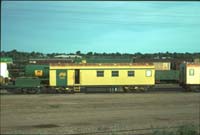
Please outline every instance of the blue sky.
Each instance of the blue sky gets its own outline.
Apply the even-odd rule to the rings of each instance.
[[[5,1],[2,2],[1,17],[1,49],[5,51],[16,49],[20,51],[37,51],[45,53],[50,53],[55,52],[66,53],[75,52],[79,50],[85,53],[90,51],[95,52],[112,52],[131,53],[140,52],[144,53],[167,52],[200,52],[200,2],[167,2],[131,1],[121,2],[117,1],[82,1],[58,1],[60,2],[52,1]]]

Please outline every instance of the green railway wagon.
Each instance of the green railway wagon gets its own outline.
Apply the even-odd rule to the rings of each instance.
[[[156,70],[155,73],[155,77],[156,83],[163,83],[161,82],[165,83],[163,82],[167,83],[172,82],[177,83],[179,80],[179,70]]]
[[[49,78],[49,65],[48,64],[40,65],[32,64],[28,64],[30,65],[26,65],[25,68],[25,76],[32,77],[47,78]]]
[[[41,82],[42,85],[48,86],[49,84],[49,64],[28,64],[30,65],[26,65],[25,68],[25,76],[28,77],[38,77]]]
[[[1,86],[1,89],[7,89],[8,92],[15,93],[31,93],[29,94],[33,93],[31,94],[35,93],[40,92],[41,82],[41,80],[37,77],[17,77],[15,81],[12,84],[10,81],[10,83],[6,85],[6,84]]]
[[[35,77],[18,77],[17,79],[16,77],[15,85],[16,87],[29,88],[36,87],[40,87],[40,82],[39,78]]]
[[[13,63],[13,59],[9,57],[0,57],[0,62],[5,63]]]

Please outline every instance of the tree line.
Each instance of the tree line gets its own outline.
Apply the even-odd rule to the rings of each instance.
[[[18,51],[15,49],[16,50],[8,51],[1,51],[0,56],[3,57],[9,57],[13,58],[14,61],[17,60],[25,61],[31,58],[53,58],[58,55],[79,55],[83,57],[84,58],[110,58],[108,59],[116,58],[121,59],[119,58],[126,59],[124,58],[143,59],[189,59],[200,58],[200,52],[194,53],[185,52],[185,53],[167,52],[149,53],[139,53],[141,52],[133,53],[122,53],[118,52],[114,53],[108,53],[104,52],[102,53],[92,52],[82,53],[81,51],[77,51],[74,53],[47,53],[47,54],[39,52],[31,51],[33,52],[24,52]]]

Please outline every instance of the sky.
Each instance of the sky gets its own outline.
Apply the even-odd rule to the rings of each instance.
[[[72,53],[78,51],[85,53],[89,52],[110,53],[118,52],[123,53],[134,53],[139,52],[144,53],[169,52],[200,52],[200,2],[192,2],[148,1],[65,1],[3,1],[1,7],[1,50],[8,51],[15,49],[22,51],[31,52],[33,51],[45,53],[51,53],[55,52],[60,53]]]

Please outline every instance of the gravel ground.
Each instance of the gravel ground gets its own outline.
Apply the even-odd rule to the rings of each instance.
[[[192,124],[199,125],[200,117],[200,93],[174,92],[169,92],[163,93],[157,92],[159,93],[150,93],[146,94],[142,93],[129,94],[71,94],[67,95],[63,94],[51,94],[29,95],[1,95],[1,134],[67,134],[86,133],[93,132],[90,134],[112,134],[117,130],[124,130],[148,128],[171,127],[186,124]],[[146,133],[150,131],[131,131],[127,132],[121,132],[117,134],[129,134]],[[114,131],[110,133],[106,131]],[[104,132],[102,133],[95,133],[97,132]]]

